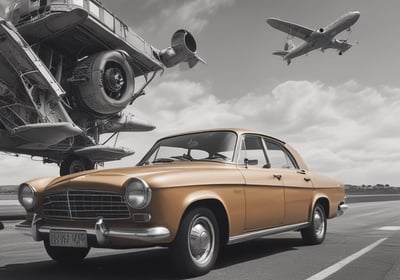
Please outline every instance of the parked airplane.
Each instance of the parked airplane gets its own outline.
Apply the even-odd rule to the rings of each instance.
[[[328,48],[337,49],[340,56],[349,49],[352,45],[346,42],[348,41],[344,40],[335,39],[336,35],[345,30],[350,31],[351,26],[360,18],[360,12],[354,11],[345,14],[325,28],[319,28],[315,30],[312,30],[303,26],[278,19],[274,18],[267,19],[267,23],[272,27],[290,35],[304,40],[304,43],[296,47],[291,41],[292,45],[291,47],[287,41],[285,44],[284,50],[273,52],[274,55],[282,56],[289,66],[293,58],[306,54],[311,51],[316,49],[320,49],[323,51]]]
[[[144,93],[144,89],[153,79],[157,73],[181,63],[187,63],[190,68],[195,66],[198,61],[204,62],[197,54],[196,40],[187,30],[179,30],[173,34],[170,47],[160,50],[145,41],[97,0],[18,0],[13,2],[4,10],[4,19],[0,18],[0,151],[42,157],[45,163],[59,163],[61,175],[94,168],[95,164],[120,159],[133,153],[130,149],[105,145],[109,140],[120,132],[147,131],[154,129],[154,126],[122,111]],[[135,79],[143,76],[144,83],[135,90]],[[101,143],[100,136],[107,133],[113,134],[109,139]]]

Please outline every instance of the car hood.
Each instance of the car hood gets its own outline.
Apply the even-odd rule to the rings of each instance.
[[[92,189],[113,190],[117,188],[123,188],[125,182],[131,178],[139,178],[144,180],[153,188],[177,187],[184,186],[196,185],[239,184],[243,184],[244,180],[236,165],[216,162],[176,162],[172,163],[159,164],[148,166],[139,166],[124,168],[97,170],[87,171],[73,174],[61,177],[41,179],[34,180],[29,182],[37,191],[56,190],[61,188],[84,189],[88,190]]]

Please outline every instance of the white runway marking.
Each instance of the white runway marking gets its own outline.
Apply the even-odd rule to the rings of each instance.
[[[370,245],[359,251],[337,263],[314,275],[306,279],[307,280],[322,280],[330,276],[341,269],[348,264],[365,254],[372,250],[388,238],[383,238]]]
[[[383,226],[385,227],[378,228],[378,230],[387,231],[400,231],[400,226]]]

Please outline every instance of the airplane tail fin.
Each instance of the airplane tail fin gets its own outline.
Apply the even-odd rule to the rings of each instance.
[[[281,56],[284,57],[285,56],[290,52],[286,51],[277,51],[273,52],[273,55]]]
[[[283,57],[287,55],[288,53],[296,47],[292,40],[289,40],[285,42],[284,47],[282,51],[276,51],[272,53],[275,55],[281,56]]]
[[[284,51],[290,51],[294,49],[296,47],[293,41],[291,40],[287,40],[289,41],[285,42],[284,47]]]

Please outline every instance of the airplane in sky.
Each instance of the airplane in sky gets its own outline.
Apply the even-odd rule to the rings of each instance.
[[[195,39],[188,31],[181,29],[173,33],[170,47],[158,49],[143,39],[113,13],[103,6],[99,0],[67,0],[63,1],[31,0],[15,0],[0,13],[5,18],[0,18],[0,151],[17,155],[26,154],[36,158],[42,158],[44,163],[57,163],[60,167],[60,176],[94,168],[97,164],[117,160],[134,153],[130,148],[116,146],[119,132],[151,131],[156,127],[130,114],[124,113],[124,109],[133,103],[138,97],[143,96],[145,87],[150,84],[157,73],[162,73],[165,69],[183,63],[192,68],[199,62],[205,62],[197,54],[197,47]],[[109,144],[114,137],[114,144]],[[101,136],[109,137],[102,140]]]
[[[273,52],[273,54],[283,57],[283,59],[289,65],[292,59],[308,53],[313,50],[318,49],[323,50],[330,48],[338,50],[338,54],[341,55],[353,46],[344,39],[336,39],[335,37],[340,33],[346,30],[350,31],[351,26],[353,26],[360,17],[360,12],[356,11],[353,11],[345,14],[332,23],[325,27],[313,30],[303,26],[285,21],[275,18],[270,18],[266,21],[270,26],[291,36],[305,40],[302,44],[295,46],[291,40],[285,43],[284,50]]]

